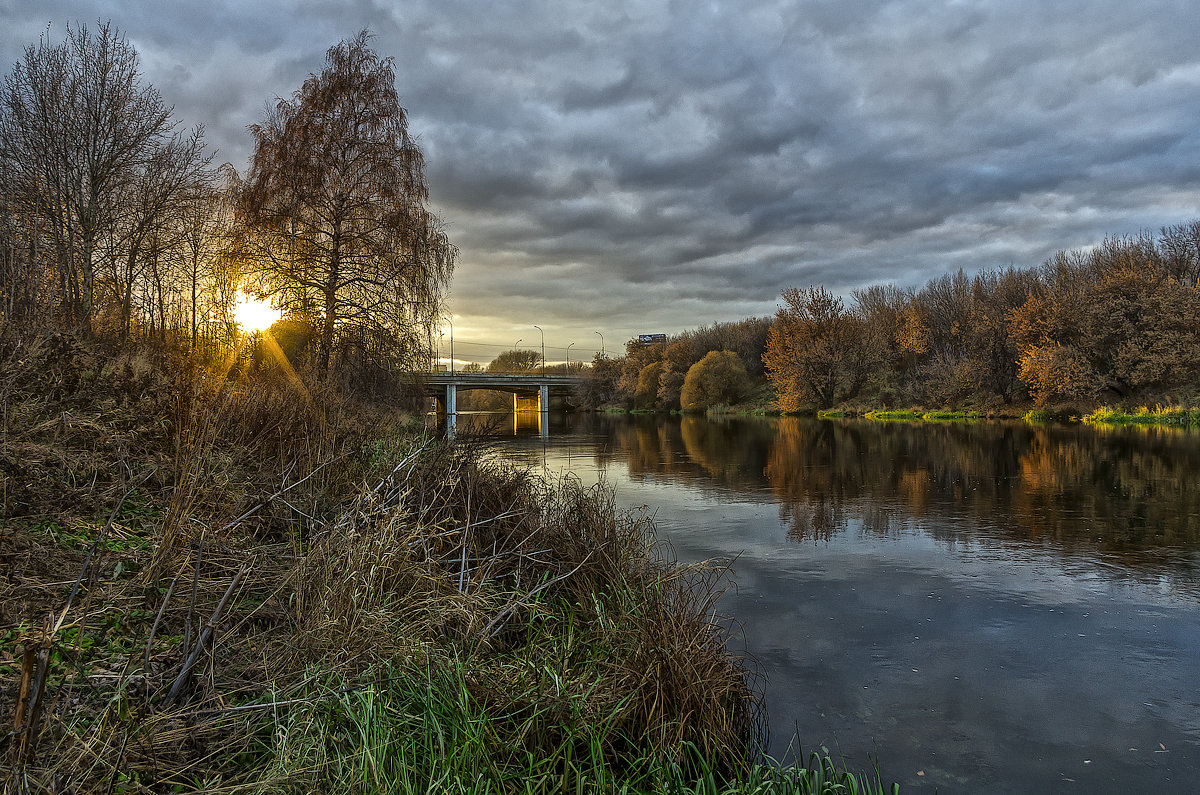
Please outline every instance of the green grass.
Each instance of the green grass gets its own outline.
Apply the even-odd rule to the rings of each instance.
[[[925,421],[953,421],[974,420],[983,418],[983,415],[976,411],[931,411],[923,414],[921,419]]]
[[[882,410],[867,412],[864,416],[868,419],[879,421],[913,421],[922,419],[922,413],[914,410]]]
[[[1026,422],[1032,424],[1065,423],[1079,423],[1082,411],[1078,406],[1067,404],[1063,405],[1044,406],[1032,409],[1024,414],[1021,418]]]
[[[531,707],[506,715],[474,696],[467,667],[453,660],[389,671],[381,680],[352,691],[332,690],[295,708],[277,710],[269,764],[265,767],[264,787],[300,792],[314,790],[369,794],[378,793],[594,793],[698,795],[880,793],[899,793],[898,784],[886,789],[877,774],[852,774],[828,756],[812,754],[805,764],[784,768],[769,760],[748,766],[733,776],[717,772],[692,745],[673,755],[640,746],[636,738],[621,737],[618,708],[605,715]],[[613,747],[625,749],[614,758]]]
[[[942,410],[926,411],[919,409],[905,409],[901,410],[880,410],[868,412],[864,415],[867,419],[878,421],[917,421],[934,422],[957,421],[983,419],[984,415],[976,411],[946,411]]]
[[[711,414],[715,413],[766,416],[779,416],[781,412],[778,406],[776,390],[772,384],[765,383],[755,386],[745,398],[732,406],[709,408],[707,413]]]
[[[1131,411],[1127,411],[1107,406],[1102,406],[1081,418],[1084,423],[1105,426],[1160,426],[1190,428],[1200,427],[1200,409],[1192,408],[1156,406],[1152,408],[1143,406]]]
[[[782,412],[778,409],[771,406],[764,406],[758,405],[751,407],[742,404],[730,406],[725,405],[708,407],[703,413],[707,416],[781,416]]]

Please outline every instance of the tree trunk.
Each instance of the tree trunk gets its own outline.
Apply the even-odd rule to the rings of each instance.
[[[322,379],[326,376],[329,368],[334,328],[336,317],[336,290],[339,276],[340,256],[340,243],[339,236],[335,226],[329,272],[324,290],[325,308],[325,315],[320,340],[318,362],[318,374]]]
[[[94,280],[94,270],[93,257],[95,246],[94,240],[89,230],[83,230],[83,245],[80,259],[82,272],[80,296],[80,319],[82,330],[87,336],[91,336],[93,328],[92,323]]]

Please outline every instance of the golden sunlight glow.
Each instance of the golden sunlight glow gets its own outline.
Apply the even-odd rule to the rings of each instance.
[[[267,329],[281,318],[281,311],[271,307],[269,301],[258,299],[243,292],[234,306],[234,317],[236,321],[246,331],[252,333]]]

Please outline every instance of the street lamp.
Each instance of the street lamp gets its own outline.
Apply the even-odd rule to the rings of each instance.
[[[454,331],[453,323],[448,316],[444,317],[444,318],[450,327],[450,371],[453,376],[454,373],[454,355],[453,351]]]
[[[538,329],[541,336],[541,349],[542,347],[541,357],[542,361],[541,366],[541,375],[545,376],[545,356],[544,333],[540,326],[534,324],[533,327]]]
[[[601,346],[600,357],[604,359],[604,338],[602,333],[598,331],[593,332],[600,336],[601,340]]]
[[[572,342],[567,346],[566,353],[566,364],[567,374],[570,375],[570,369],[569,354],[570,348],[576,343]]]

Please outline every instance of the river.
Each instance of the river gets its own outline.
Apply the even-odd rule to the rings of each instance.
[[[1179,792],[1200,790],[1200,434],[1165,429],[1104,429],[1007,423],[888,423],[790,418],[694,418],[606,415],[553,416],[548,435],[520,423],[460,415],[460,432],[485,424],[500,432],[494,449],[504,458],[548,473],[610,484],[622,506],[652,511],[660,536],[680,560],[731,559],[734,583],[719,605],[740,629],[731,646],[754,659],[770,719],[772,756],[786,757],[793,737],[808,751],[825,750],[861,770],[877,763],[885,781],[899,781],[904,792]]]

